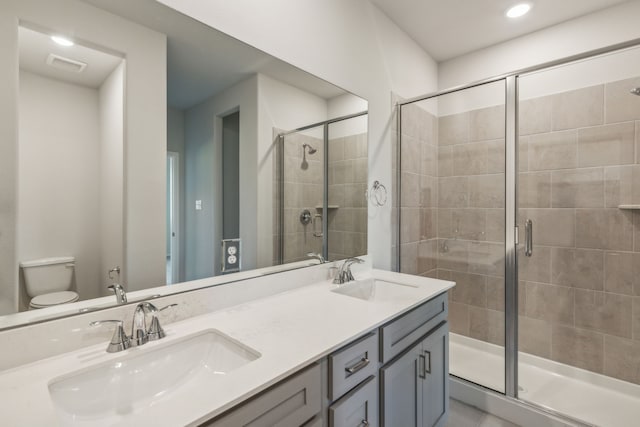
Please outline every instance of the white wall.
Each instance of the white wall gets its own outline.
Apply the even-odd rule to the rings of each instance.
[[[277,1],[239,0],[234,1],[216,0],[205,2],[198,0],[162,0],[160,1],[215,28],[368,100],[369,104],[369,181],[377,179],[391,187],[391,125],[392,121],[391,96],[392,91],[403,97],[434,91],[437,86],[437,65],[416,43],[366,0],[281,0]],[[368,249],[377,268],[391,268],[391,206],[370,210]]]
[[[123,269],[125,286],[131,290],[164,284],[165,271],[165,178],[166,142],[166,37],[76,0],[3,0],[0,4],[0,51],[5,53],[0,70],[0,171],[0,216],[0,256],[2,267],[0,286],[17,286],[17,260],[14,252],[15,204],[15,162],[17,146],[18,41],[17,37],[19,20],[23,20],[121,53],[128,59],[125,71],[126,89],[125,121],[126,125],[125,142],[125,224],[126,257]]]
[[[328,118],[333,119],[339,117],[362,112],[368,109],[367,101],[348,93],[329,99],[328,104]],[[367,132],[368,124],[368,118],[366,115],[330,124],[329,132],[329,138],[332,139],[365,133]]]
[[[220,274],[220,243],[222,236],[222,211],[221,207],[222,193],[221,181],[222,137],[222,117],[239,109],[240,113],[240,165],[251,165],[243,168],[240,177],[240,186],[243,190],[240,196],[240,211],[251,217],[251,221],[241,221],[240,238],[246,242],[255,241],[257,232],[255,217],[258,211],[256,194],[257,178],[257,152],[255,148],[257,139],[257,77],[254,76],[229,88],[212,98],[190,109],[185,112],[185,211],[185,280],[207,277]],[[243,268],[255,268],[257,255],[254,248],[243,246]],[[195,200],[202,200],[202,210],[195,211]]]
[[[100,150],[99,95],[98,90],[56,81],[21,70],[20,77],[18,192],[17,253],[18,261],[60,256],[76,256],[75,276],[78,292],[82,299],[100,297],[98,286],[100,271],[100,192]]]
[[[107,272],[117,266],[122,267],[124,262],[124,151],[124,90],[125,62],[123,61],[102,84],[99,90],[99,107],[100,145],[99,164],[100,168],[99,241],[101,248],[98,281],[98,295],[105,295],[109,293],[107,287],[109,283]]]
[[[439,69],[439,87],[443,89],[475,81],[532,66],[587,51],[630,40],[640,38],[640,27],[637,20],[640,15],[640,1],[630,1],[611,8],[556,25],[540,31],[440,63]],[[574,74],[573,78],[581,78],[580,74]]]

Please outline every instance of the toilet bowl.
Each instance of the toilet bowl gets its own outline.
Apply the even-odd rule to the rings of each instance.
[[[38,309],[75,302],[79,299],[79,295],[75,292],[71,290],[75,263],[75,257],[53,257],[20,262],[23,273],[26,293],[31,299],[29,305],[29,309]]]

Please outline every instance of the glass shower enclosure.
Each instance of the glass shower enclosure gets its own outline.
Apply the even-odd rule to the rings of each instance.
[[[398,103],[397,175],[398,207],[397,264],[401,272],[455,281],[458,285],[449,293],[450,335],[450,371],[453,376],[569,418],[601,426],[632,425],[640,415],[640,126],[640,50],[631,44],[616,46],[466,86]]]

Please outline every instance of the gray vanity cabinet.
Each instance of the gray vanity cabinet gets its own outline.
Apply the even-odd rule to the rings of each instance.
[[[396,426],[439,427],[445,425],[448,406],[448,323],[442,323],[439,327],[422,340],[407,350],[380,370],[381,392],[380,398],[381,414],[381,426],[392,427]]]

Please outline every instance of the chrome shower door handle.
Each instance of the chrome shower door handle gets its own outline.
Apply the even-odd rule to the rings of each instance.
[[[532,220],[528,219],[527,219],[525,223],[525,256],[530,257],[532,256],[533,248],[533,225]]]

